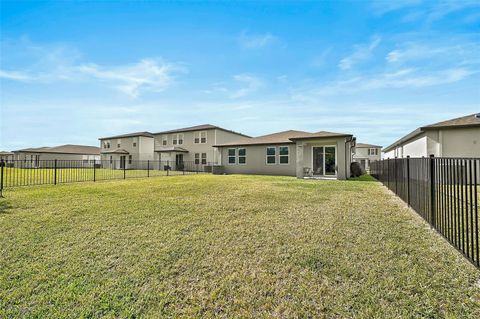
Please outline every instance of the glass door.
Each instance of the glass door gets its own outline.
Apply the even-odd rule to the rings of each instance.
[[[319,147],[312,147],[312,160],[313,176],[336,176],[336,146],[321,146]]]

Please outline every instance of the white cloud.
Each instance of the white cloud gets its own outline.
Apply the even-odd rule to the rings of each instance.
[[[143,59],[137,63],[128,65],[109,67],[103,67],[93,64],[79,65],[78,70],[83,73],[98,79],[111,82],[117,89],[130,96],[134,97],[138,96],[141,91],[148,91],[161,92],[171,85],[173,81],[173,73],[182,69],[171,64],[165,63],[160,60],[152,59]]]
[[[267,46],[270,45],[276,41],[277,41],[277,37],[276,37],[269,32],[261,34],[248,34],[247,32],[243,31],[239,37],[239,40],[238,38],[239,43],[243,48],[252,49],[262,48]]]
[[[25,72],[13,71],[0,70],[0,78],[7,79],[7,80],[24,81],[28,81],[35,80],[35,78],[31,75]]]
[[[352,54],[344,58],[339,62],[338,67],[343,70],[351,69],[353,65],[371,58],[373,50],[380,44],[381,38],[377,36],[374,36],[368,45],[355,45],[354,50]]]
[[[234,75],[233,78],[236,81],[241,83],[245,85],[245,86],[241,88],[234,91],[230,96],[230,97],[235,99],[238,98],[244,97],[256,91],[263,86],[263,81],[258,78],[251,75],[245,74],[240,74],[238,75]]]
[[[2,43],[2,48],[11,55],[6,58],[2,56],[2,66],[10,64],[8,59],[16,61],[15,52],[22,52],[19,54],[25,61],[23,69],[13,70],[0,69],[0,78],[5,80],[29,82],[48,83],[61,81],[84,82],[99,80],[131,97],[136,97],[143,92],[161,92],[171,86],[178,73],[186,72],[185,68],[177,64],[166,62],[159,58],[145,58],[136,63],[107,66],[100,66],[94,63],[81,63],[81,54],[75,49],[61,44],[41,46],[35,45],[24,39],[15,45],[6,44]]]

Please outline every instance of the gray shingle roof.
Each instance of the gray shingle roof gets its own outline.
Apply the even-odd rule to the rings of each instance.
[[[232,142],[222,144],[214,145],[219,147],[226,146],[232,146],[255,145],[278,144],[290,144],[297,140],[317,138],[335,137],[348,136],[352,136],[349,134],[336,133],[323,131],[312,133],[303,131],[291,130],[280,132],[247,139],[243,139]]]
[[[103,154],[129,154],[129,152],[124,149],[114,149],[112,150],[106,150],[100,152]]]
[[[136,132],[119,135],[111,136],[107,137],[103,137],[99,138],[99,140],[112,139],[117,138],[136,137],[138,136],[149,137],[153,138],[154,137],[152,133],[145,131],[141,132]]]
[[[250,136],[230,130],[222,128],[221,127],[209,124],[204,124],[200,125],[182,128],[170,130],[153,133],[155,135],[163,134],[176,133],[193,131],[204,130],[217,129],[236,134],[247,137],[251,137]]]
[[[370,144],[362,143],[356,143],[356,147],[359,148],[382,148],[382,146]]]
[[[100,148],[93,146],[77,145],[67,144],[65,145],[50,147],[28,148],[15,151],[15,153],[19,152],[40,153],[56,153],[68,154],[91,155],[100,155]]]

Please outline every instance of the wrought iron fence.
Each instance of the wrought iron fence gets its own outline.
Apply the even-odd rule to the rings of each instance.
[[[204,164],[196,163],[192,161],[183,161],[179,162],[146,160],[144,161],[112,160],[33,160],[16,160],[0,161],[0,195],[5,188],[23,186],[66,183],[120,179],[161,176],[194,174],[211,172],[212,163]]]
[[[480,269],[479,240],[479,212],[478,205],[480,201],[480,158],[441,158],[432,156],[428,158],[414,158],[388,159],[370,163],[371,175],[381,182],[396,194],[411,207],[442,235],[469,260]]]

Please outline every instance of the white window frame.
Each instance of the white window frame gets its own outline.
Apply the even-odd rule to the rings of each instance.
[[[208,142],[207,137],[207,131],[201,131],[200,134],[200,144],[206,144]],[[202,141],[203,137],[202,136],[204,135],[205,140],[204,142]]]
[[[182,133],[178,133],[180,134],[177,134],[178,145],[183,145],[184,143],[184,134]]]
[[[178,145],[178,134],[172,134],[172,145]]]
[[[277,147],[275,146],[267,146],[265,149],[265,161],[266,165],[277,165]],[[269,148],[273,148],[275,150],[275,154],[274,155],[268,155],[268,150]],[[275,162],[273,163],[268,163],[268,157],[272,157],[273,156],[275,158]]]
[[[227,165],[236,165],[237,163],[237,149],[235,148],[228,148],[227,151]],[[234,152],[235,152],[233,156],[230,155],[230,150],[234,150]],[[230,158],[233,157],[234,159],[234,163],[230,163]]]
[[[163,146],[167,146],[168,144],[168,135],[162,135],[161,140],[161,145]]]
[[[201,157],[200,155],[201,161],[201,165],[207,165],[207,153],[201,153]]]
[[[194,132],[194,138],[193,140],[194,144],[200,144],[200,132],[196,131],[198,132]]]
[[[238,148],[237,151],[237,161],[238,165],[247,165],[247,149],[244,147],[240,148]],[[240,150],[245,150],[245,155],[240,156]],[[241,163],[240,160],[241,157],[244,157],[245,159],[245,163]]]
[[[378,155],[378,149],[376,148],[369,148],[368,151],[368,155],[370,156],[374,156]]]
[[[201,153],[195,153],[194,156],[194,161],[195,165],[199,165],[201,161],[200,154]]]
[[[311,148],[311,167],[313,171],[314,164],[313,166],[314,162],[313,149],[316,147],[322,147],[324,148],[323,153],[323,175],[320,176],[333,177],[337,177],[338,175],[338,153],[337,146],[335,145],[312,145]],[[334,175],[325,175],[325,170],[326,166],[325,159],[325,148],[326,148],[329,147],[335,148],[335,167],[336,167]]]
[[[279,146],[278,149],[278,164],[281,165],[288,165],[290,164],[289,160],[290,154],[290,150],[289,146]],[[281,155],[280,150],[281,147],[286,147],[288,152],[288,154],[286,155]],[[287,157],[287,163],[282,163],[281,160],[282,157]]]

